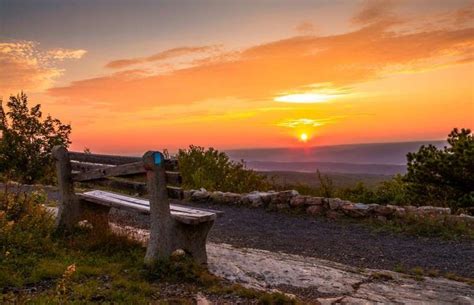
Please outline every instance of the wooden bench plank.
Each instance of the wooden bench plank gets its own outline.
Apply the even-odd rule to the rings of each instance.
[[[133,163],[142,161],[141,157],[124,156],[114,155],[95,154],[76,152],[68,152],[69,154],[70,160],[92,163],[100,164],[113,165],[121,165],[129,163]],[[178,166],[178,163],[176,159],[165,159],[165,169],[172,171],[176,170]]]
[[[128,202],[144,206],[149,207],[149,201],[145,199],[140,198],[116,193],[107,191],[95,190],[87,192],[81,194],[98,197],[103,198],[111,198]],[[204,215],[217,214],[212,210],[192,208],[181,205],[171,204],[170,206],[170,210],[185,212],[198,215],[202,214]]]
[[[144,213],[149,213],[150,208],[148,200],[132,197],[110,192],[96,190],[88,192],[76,194],[79,198],[88,201],[98,204],[101,204],[121,209],[135,210]],[[180,206],[172,204],[170,206],[171,217],[188,224],[195,224],[213,220],[216,218],[216,214],[210,211]]]
[[[74,181],[81,182],[102,179],[108,177],[144,173],[146,172],[142,161],[139,162],[131,163],[110,167],[93,169],[85,172],[76,173],[71,176]]]

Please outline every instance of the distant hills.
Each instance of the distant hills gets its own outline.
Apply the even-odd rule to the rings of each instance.
[[[442,147],[448,144],[444,141],[421,141],[417,142],[376,143],[364,144],[357,144],[300,148],[275,148],[229,150],[225,152],[234,160],[245,160],[248,167],[252,168],[259,171],[285,171],[314,172],[318,169],[322,172],[347,173],[357,173],[391,175],[399,173],[404,173],[406,170],[406,153],[417,151],[421,145],[425,145],[432,144],[438,147]]]

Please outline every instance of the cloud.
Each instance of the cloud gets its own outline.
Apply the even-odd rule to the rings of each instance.
[[[395,6],[395,2],[391,0],[366,0],[361,8],[355,15],[352,19],[352,22],[356,24],[364,25],[382,21],[393,18],[394,16],[393,10]]]
[[[41,51],[38,47],[38,43],[30,41],[18,41],[14,42],[0,42],[0,65],[2,69],[0,76],[0,94],[14,94],[21,90],[30,91],[39,91],[51,87],[56,79],[63,74],[63,70],[55,66],[56,62],[68,59],[77,59],[82,57],[87,52],[83,50],[57,49],[46,51]]]
[[[343,34],[327,36],[299,36],[258,45],[237,51],[219,54],[203,61],[194,61],[192,65],[163,73],[152,73],[127,77],[128,71],[101,77],[76,81],[68,86],[52,88],[49,92],[52,96],[60,97],[64,103],[88,103],[108,107],[117,111],[126,111],[170,105],[187,105],[208,99],[223,99],[231,97],[249,101],[270,100],[284,92],[305,92],[313,84],[329,83],[334,88],[346,87],[384,77],[392,74],[422,71],[435,67],[444,67],[457,64],[464,59],[471,58],[474,45],[474,27],[451,28],[425,28],[421,31],[407,31],[399,30],[401,24],[388,20],[381,20]],[[162,52],[144,59],[167,58]],[[373,13],[366,18],[374,20],[377,14]],[[396,24],[397,31],[392,30]]]
[[[58,60],[73,59],[79,59],[83,57],[87,52],[87,51],[83,49],[78,49],[76,50],[59,48],[58,49],[54,49],[47,51],[47,54],[50,58]]]
[[[166,50],[147,57],[143,57],[127,59],[121,59],[112,61],[106,64],[105,67],[114,69],[118,69],[127,67],[138,64],[150,62],[161,61],[177,57],[202,53],[209,53],[214,52],[219,49],[218,46],[201,46],[197,47],[179,47]]]
[[[326,124],[335,120],[335,118],[315,119],[304,118],[301,118],[297,119],[293,119],[285,120],[281,122],[277,123],[277,126],[290,128],[309,127],[318,127]]]
[[[299,33],[303,35],[310,34],[314,34],[316,31],[316,26],[312,23],[308,21],[303,21],[295,27],[295,30]]]

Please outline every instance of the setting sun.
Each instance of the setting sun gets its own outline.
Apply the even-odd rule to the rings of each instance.
[[[302,142],[307,142],[309,138],[307,134],[305,133],[300,134],[300,137],[299,137]]]

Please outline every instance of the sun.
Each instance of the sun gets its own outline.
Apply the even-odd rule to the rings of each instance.
[[[299,137],[302,142],[307,142],[309,138],[307,134],[305,133],[301,133]]]

